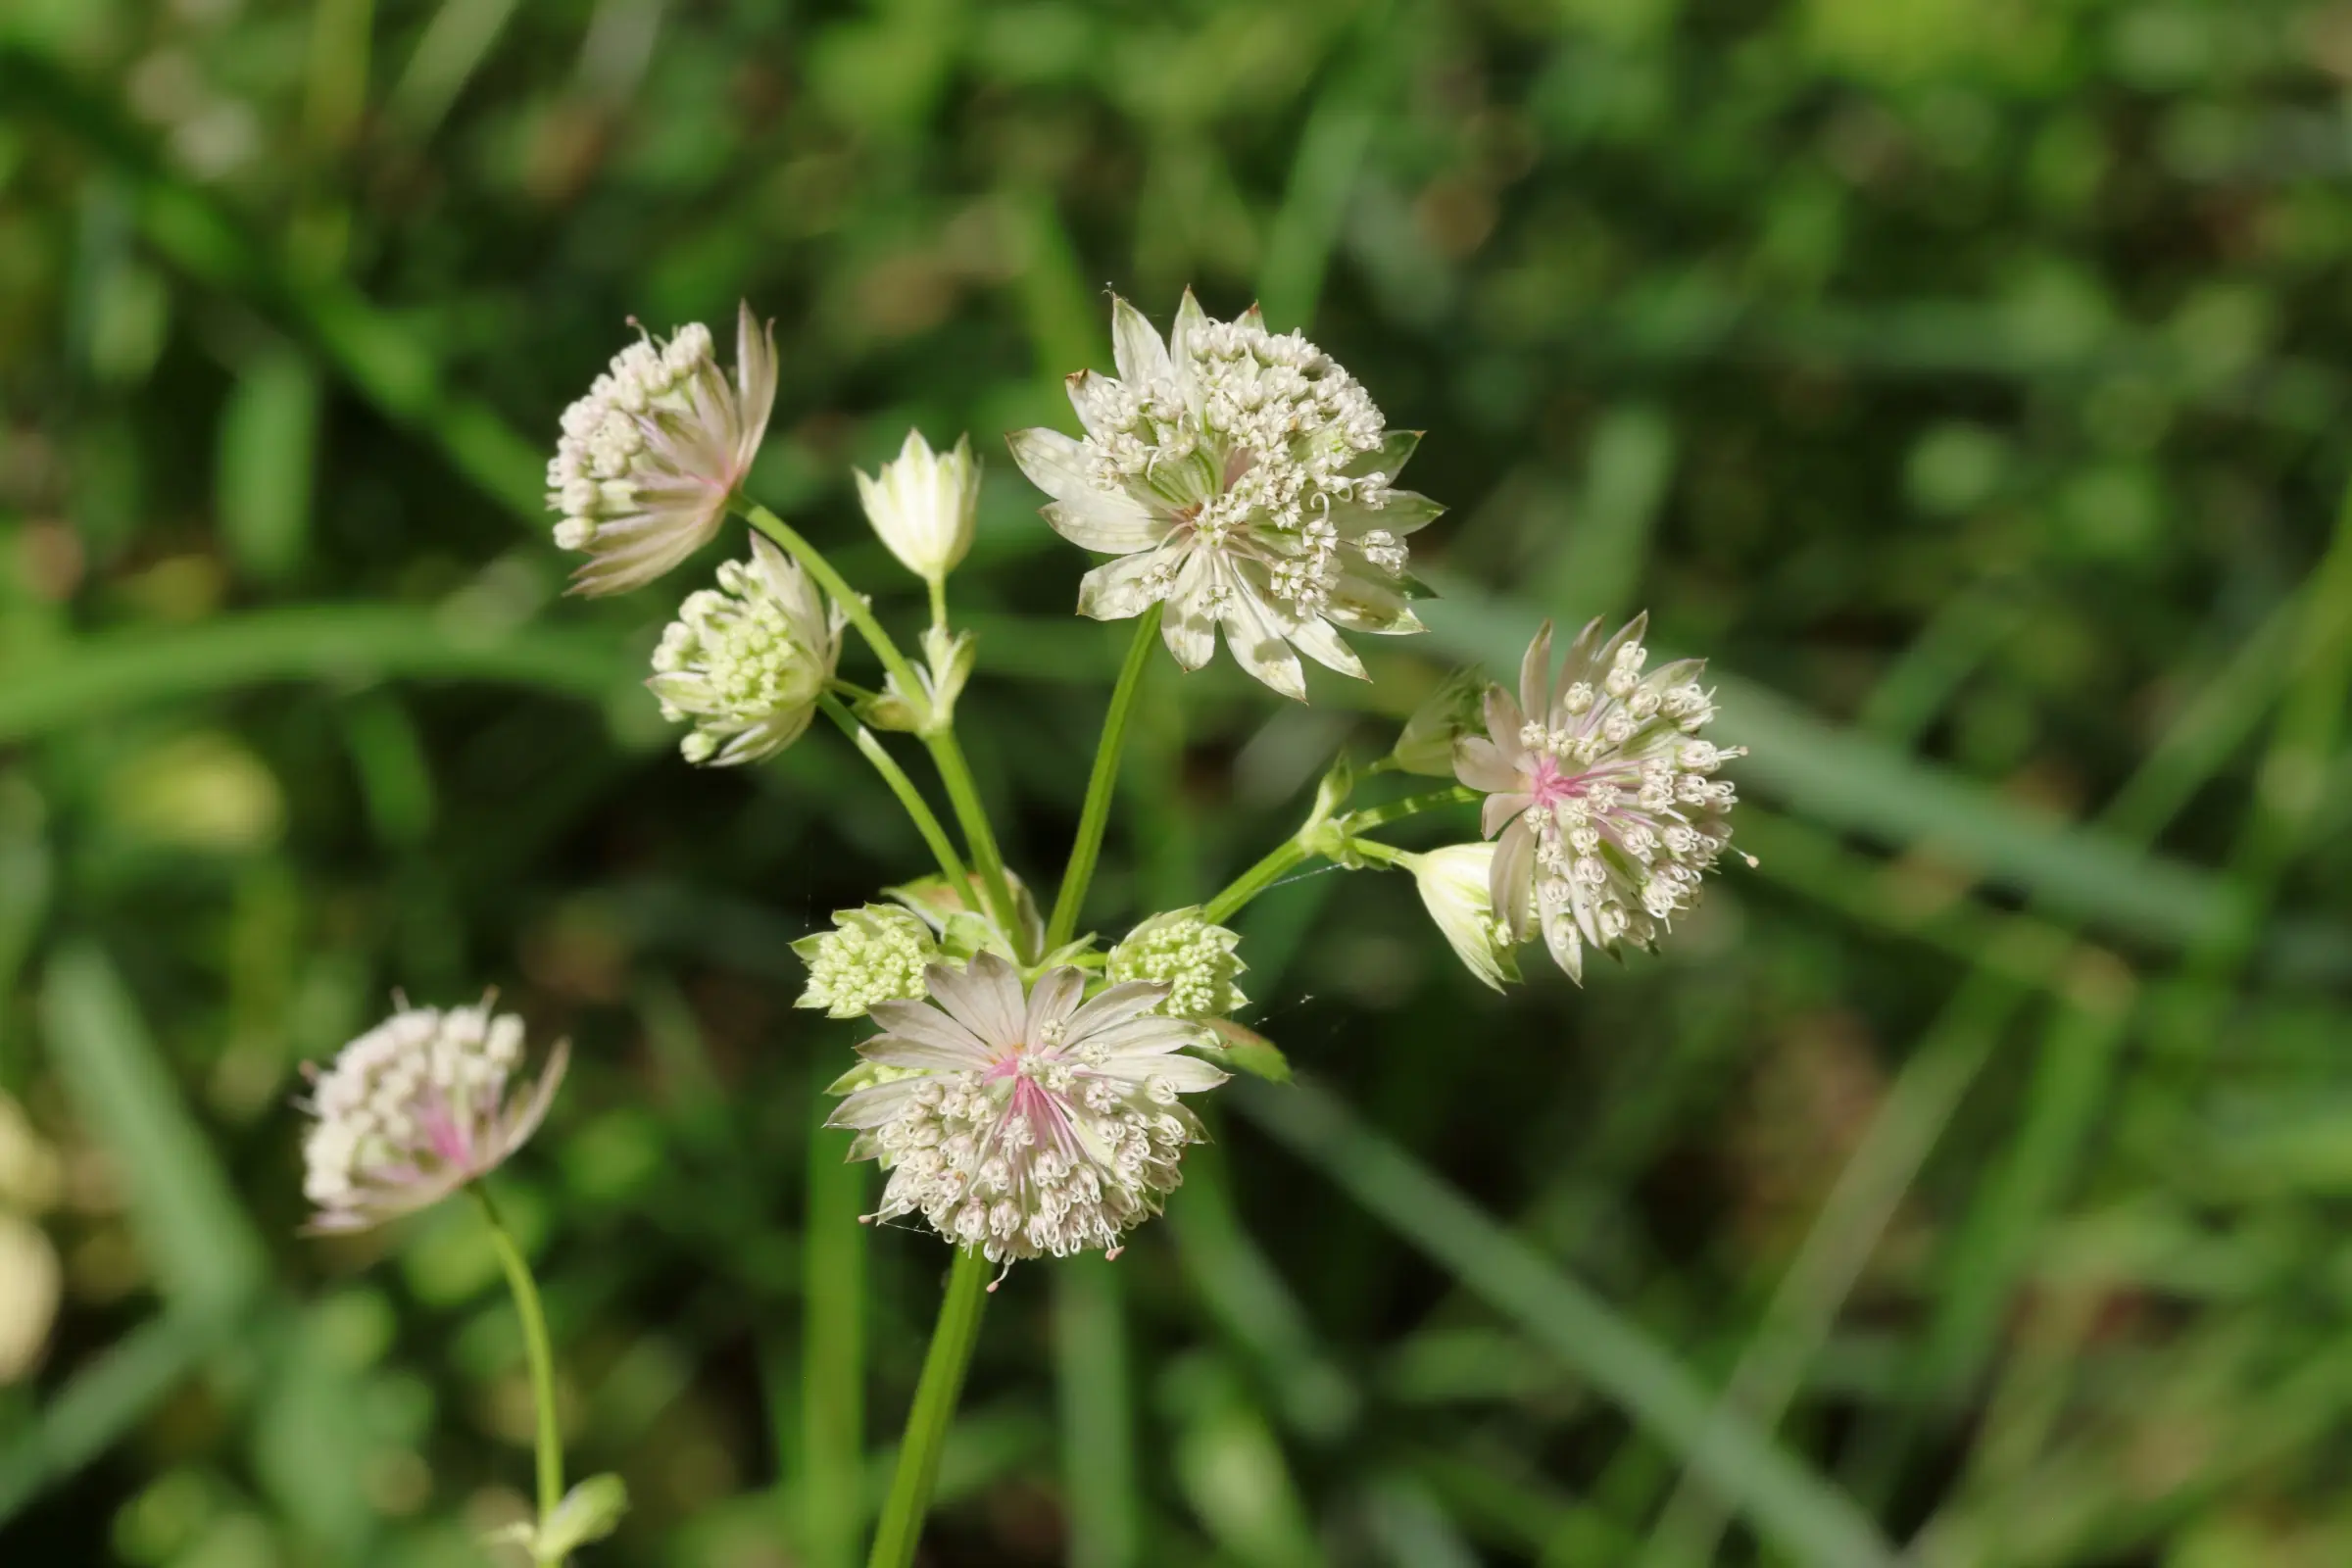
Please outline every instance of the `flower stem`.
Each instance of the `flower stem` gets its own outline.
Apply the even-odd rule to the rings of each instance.
[[[905,1431],[891,1487],[868,1559],[868,1568],[907,1568],[912,1561],[937,1477],[943,1445],[956,1406],[977,1335],[992,1266],[977,1249],[958,1249]]]
[[[926,579],[933,626],[943,631],[947,628],[948,619],[944,578]]]
[[[965,759],[951,727],[924,739],[938,768],[978,871],[992,914],[1016,949],[1020,946],[1021,929],[1017,913],[1018,906],[1009,886],[1004,865]]]
[[[829,693],[818,698],[820,708],[875,768],[906,811],[953,888],[968,887],[968,872],[940,821],[905,772],[869,729],[840,700]]]
[[[738,498],[738,509],[749,523],[792,556],[844,611],[906,699],[918,702],[924,689],[913,667],[872,612],[863,596],[857,593],[816,548],[765,507]],[[993,834],[960,749],[951,727],[923,738],[940,770],[994,917],[1017,945],[1019,931],[1017,909]]]
[[[1045,940],[1046,951],[1053,952],[1072,938],[1096,865],[1115,789],[1128,722],[1152,641],[1157,637],[1165,605],[1154,602],[1140,617],[1104,718],[1076,835],[1058,890]]]
[[[1435,808],[1457,804],[1474,804],[1484,798],[1477,792],[1460,785],[1456,785],[1403,798],[1378,807],[1361,809],[1348,814],[1344,823],[1350,832],[1376,826]]]
[[[485,1184],[477,1180],[469,1188],[488,1226],[494,1248],[507,1276],[522,1331],[536,1412],[536,1462],[539,1525],[543,1529],[562,1501],[564,1491],[564,1467],[555,1395],[552,1352],[540,1297],[529,1269]],[[534,1550],[535,1560],[544,1568],[556,1568],[554,1561]]]
[[[1286,841],[1236,879],[1202,907],[1201,918],[1209,924],[1222,924],[1252,899],[1309,857],[1310,852],[1297,837]]]

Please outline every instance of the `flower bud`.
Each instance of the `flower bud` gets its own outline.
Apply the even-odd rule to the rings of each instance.
[[[1113,983],[1150,980],[1169,987],[1169,995],[1160,1011],[1171,1017],[1205,1019],[1220,1017],[1243,1005],[1247,999],[1232,981],[1247,968],[1234,954],[1240,938],[1231,930],[1203,921],[1197,906],[1154,914],[1132,930],[1108,955],[1106,974]]]
[[[897,906],[870,905],[834,913],[835,928],[794,942],[793,950],[809,968],[808,982],[796,1006],[825,1008],[831,1018],[862,1017],[876,1002],[916,999],[926,996],[925,968],[941,956],[929,926],[914,913]]]
[[[1487,985],[1501,991],[1504,982],[1519,980],[1517,960],[1507,928],[1495,915],[1489,891],[1494,846],[1490,843],[1470,843],[1402,858],[1413,872],[1421,898],[1440,930],[1471,972]]]
[[[1489,680],[1477,667],[1455,670],[1415,711],[1407,721],[1391,755],[1395,763],[1401,770],[1420,775],[1450,777],[1454,774],[1454,746],[1462,737],[1482,730],[1482,704]]]
[[[856,473],[861,500],[868,519],[886,546],[908,570],[934,584],[941,583],[965,556],[972,540],[981,467],[971,453],[966,436],[946,456],[935,454],[919,431],[910,429],[897,459],[883,465],[877,476]]]
[[[834,671],[845,617],[837,606],[828,614],[821,597],[801,567],[764,539],[753,539],[754,560],[721,564],[717,588],[690,594],[655,653],[649,687],[660,700],[663,718],[694,725],[680,747],[689,762],[728,765],[764,759],[782,750],[803,734]]]

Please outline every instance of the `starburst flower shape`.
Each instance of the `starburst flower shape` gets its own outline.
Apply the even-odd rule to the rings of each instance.
[[[305,1107],[317,1118],[305,1141],[305,1194],[318,1209],[310,1228],[318,1232],[358,1232],[424,1208],[495,1169],[527,1142],[544,1117],[565,1069],[568,1048],[559,1043],[535,1086],[515,1081],[525,1054],[523,1021],[514,1014],[494,1014],[487,999],[479,1005],[447,1009],[407,1007],[344,1047],[330,1066],[317,1074]]]
[[[1213,1088],[1228,1074],[1182,1050],[1208,1043],[1201,1025],[1152,1013],[1168,995],[1166,986],[1142,982],[1115,984],[1083,1003],[1084,976],[1077,967],[1052,967],[1026,990],[1014,965],[984,951],[962,970],[936,964],[928,970],[929,1002],[879,1002],[869,1011],[886,1032],[858,1048],[866,1063],[835,1087],[851,1087],[827,1125],[858,1130],[852,1158],[877,1157],[890,1174],[876,1220],[919,1212],[944,1237],[999,1262],[1099,1250],[1115,1256],[1123,1233],[1159,1210],[1165,1194],[1179,1184],[1182,1151],[1203,1134],[1178,1096]]]
[[[1552,628],[1547,621],[1525,655],[1517,699],[1496,685],[1485,700],[1486,734],[1464,738],[1456,749],[1456,775],[1463,784],[1485,793],[1482,831],[1496,841],[1490,878],[1491,906],[1519,942],[1538,931],[1558,967],[1581,981],[1584,948],[1652,947],[1675,913],[1696,903],[1702,878],[1728,844],[1735,787],[1712,777],[1723,761],[1745,754],[1743,748],[1719,749],[1697,735],[1715,713],[1710,694],[1697,684],[1704,661],[1679,661],[1644,675],[1643,614],[1604,640],[1598,618],[1584,627],[1555,678],[1550,670]]]
[[[681,328],[665,341],[644,335],[621,352],[582,398],[564,411],[558,450],[547,470],[548,506],[563,516],[554,532],[558,546],[592,557],[573,575],[573,590],[590,596],[619,593],[645,585],[677,565],[713,537],[760,444],[773,405],[778,376],[771,326],[757,322],[746,302],[739,309],[735,374],[732,384],[717,367],[711,333],[699,322]]]
[[[1163,639],[1181,666],[1196,670],[1211,659],[1220,627],[1235,659],[1265,685],[1298,700],[1306,695],[1298,653],[1358,679],[1365,670],[1338,630],[1396,635],[1423,629],[1410,610],[1406,537],[1441,514],[1442,507],[1392,484],[1419,439],[1417,433],[1388,431],[1379,409],[1353,377],[1299,333],[1271,334],[1255,308],[1230,323],[1207,318],[1188,289],[1166,343],[1125,300],[1112,301],[1116,379],[1081,370],[1067,384],[1086,436],[1078,441],[1043,427],[1017,432],[1008,441],[1022,471],[1053,499],[1045,518],[1072,543],[1120,558],[1089,572],[1081,587],[1079,612],[1100,619],[1125,619],[1164,602]]]
[[[838,606],[829,611],[807,572],[764,538],[753,537],[753,559],[719,565],[716,587],[689,595],[655,652],[649,687],[660,701],[663,718],[694,725],[680,743],[687,761],[730,766],[774,756],[803,734],[836,667],[845,616]]]

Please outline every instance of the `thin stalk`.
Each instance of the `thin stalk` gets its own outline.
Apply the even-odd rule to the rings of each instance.
[[[868,1568],[910,1568],[936,1482],[944,1441],[954,1416],[977,1336],[992,1266],[977,1249],[958,1249],[900,1447],[896,1468],[868,1560]]]
[[[828,693],[819,698],[819,707],[874,767],[906,811],[952,887],[959,889],[968,886],[968,873],[940,821],[905,772],[869,729],[839,699]]]
[[[842,1148],[830,1135],[811,1135],[808,1152],[808,1214],[802,1379],[803,1518],[808,1568],[855,1568],[862,1526],[865,1231],[857,1221],[864,1197],[864,1169],[844,1159]],[[818,1072],[811,1086],[820,1098],[833,1072],[829,1063]]]
[[[947,628],[947,607],[944,578],[931,578],[926,580],[933,626],[943,631]]]
[[[564,1492],[564,1467],[555,1395],[552,1351],[541,1299],[529,1268],[485,1184],[477,1181],[469,1188],[488,1226],[494,1248],[508,1279],[523,1336],[536,1412],[536,1470],[539,1525],[543,1528],[561,1503]],[[556,1568],[555,1562],[534,1549],[534,1559],[544,1568]]]
[[[738,498],[738,510],[748,522],[798,561],[842,610],[875,653],[901,693],[915,701],[924,689],[913,666],[875,617],[863,597],[856,592],[817,549],[765,507]],[[995,918],[1017,941],[1017,909],[995,839],[953,728],[923,738],[938,766]]]
[[[1097,862],[1115,788],[1130,715],[1152,643],[1158,635],[1164,605],[1155,602],[1140,617],[1105,715],[1075,838],[1058,890],[1044,942],[1048,953],[1071,940]]]
[[[1222,924],[1251,900],[1308,858],[1310,852],[1297,837],[1286,841],[1238,877],[1202,907],[1201,918],[1209,924]]]
[[[1018,906],[1009,886],[1004,864],[975,784],[952,728],[924,738],[942,778],[979,874],[992,913],[1009,940],[1019,947],[1021,930],[1017,914]]]
[[[1345,819],[1346,826],[1351,831],[1370,828],[1443,807],[1459,804],[1475,804],[1485,798],[1480,793],[1464,786],[1456,785],[1407,797],[1374,808],[1349,812]]]

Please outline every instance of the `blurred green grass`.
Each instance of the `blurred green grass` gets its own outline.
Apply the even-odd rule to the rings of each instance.
[[[577,1464],[626,1473],[641,1508],[597,1560],[718,1568],[849,1562],[913,1377],[943,1257],[922,1237],[846,1230],[871,1180],[836,1167],[811,1098],[854,1033],[792,1011],[791,937],[923,861],[921,848],[829,735],[753,778],[690,773],[635,684],[668,598],[565,602],[536,492],[554,417],[626,331],[754,305],[778,317],[785,388],[757,485],[901,612],[916,603],[859,533],[847,477],[919,420],[935,438],[1067,418],[1058,377],[1107,361],[1105,284],[1164,318],[1181,287],[1306,328],[1425,439],[1412,481],[1445,500],[1427,642],[1378,650],[1381,683],[1277,712],[1226,666],[1184,682],[1155,669],[1089,922],[1201,898],[1286,827],[1333,745],[1366,754],[1455,660],[1508,663],[1536,622],[1650,609],[1660,645],[1712,657],[1760,868],[1730,873],[1662,957],[1493,1001],[1449,964],[1400,878],[1301,877],[1250,911],[1250,995],[1310,1086],[1235,1096],[1168,1217],[1113,1266],[1018,1270],[1000,1297],[945,1474],[936,1561],[1137,1564],[1870,1562],[1892,1541],[1931,1564],[2336,1565],[2352,1551],[2346,1267],[2352,558],[2340,516],[2352,197],[2339,140],[2352,24],[2325,4],[2087,0],[2057,8],[1854,0],[1119,5],[611,0],[18,0],[0,24],[0,1083],[64,1153],[68,1305],[36,1373],[0,1391],[0,1556],[139,1565],[454,1564],[519,1502],[528,1413],[491,1259],[460,1224],[331,1249],[296,1239],[294,1078],[402,988],[443,1002],[495,982],[581,1065],[512,1203],[545,1273]],[[1064,846],[1121,635],[1067,616],[1080,562],[998,460],[958,599],[983,638],[970,746],[1016,860],[1044,877]]]

